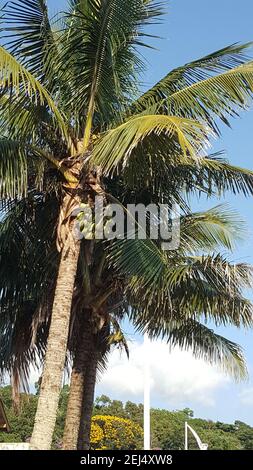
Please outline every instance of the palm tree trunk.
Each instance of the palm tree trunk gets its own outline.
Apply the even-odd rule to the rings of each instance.
[[[92,331],[92,326],[89,321],[86,321],[84,325],[84,330],[78,343],[76,350],[74,362],[71,376],[70,391],[68,401],[66,417],[63,440],[63,450],[76,450],[77,448],[79,428],[79,424],[81,420],[83,399],[84,387],[86,373],[93,349],[94,349],[94,337]]]
[[[88,367],[86,370],[84,387],[83,394],[82,406],[82,410],[79,431],[77,450],[90,450],[90,438],[92,417],[94,400],[96,382],[98,361],[99,353],[95,350],[92,355],[90,359]]]
[[[55,424],[65,362],[71,312],[72,299],[75,280],[80,249],[80,241],[76,241],[70,228],[61,253],[61,258],[59,267],[52,313],[50,329],[48,340],[41,387],[33,432],[31,440],[31,448],[41,450],[50,450]],[[72,198],[70,194],[64,197],[63,209],[70,206]]]
[[[65,423],[63,439],[63,444],[62,446],[63,450],[77,450],[78,430],[78,424],[81,418],[82,401],[84,382],[84,373],[73,370],[71,375],[70,392],[68,400],[66,419]]]

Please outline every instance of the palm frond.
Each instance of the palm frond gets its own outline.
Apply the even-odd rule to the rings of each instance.
[[[135,117],[114,129],[110,130],[100,139],[94,148],[92,156],[92,162],[96,165],[101,166],[105,172],[109,172],[121,162],[124,166],[133,151],[138,145],[141,145],[145,138],[151,135],[164,135],[172,144],[176,150],[180,148],[186,160],[188,154],[197,161],[197,156],[200,152],[208,143],[208,136],[210,129],[196,121],[190,119],[180,118],[175,116],[155,115],[141,115]]]
[[[232,293],[237,293],[239,290],[248,288],[251,286],[252,278],[252,268],[248,265],[243,263],[235,264],[231,264],[222,256],[220,254],[216,255],[189,256],[175,262],[175,266],[167,265],[165,276],[163,280],[164,283],[168,288],[179,285],[188,279],[192,279],[196,282],[203,280],[207,281],[212,286],[214,286],[222,291],[228,289]]]
[[[0,97],[0,135],[7,137],[11,137],[12,140],[17,140],[21,142],[32,142],[37,140],[42,126],[48,123],[49,112],[42,106],[38,106],[31,102],[27,103],[27,96],[18,96],[14,97],[10,100],[8,96],[4,95]]]
[[[120,167],[118,180],[124,181],[124,187],[136,193],[136,199],[140,198],[140,193],[143,198],[146,193],[146,203],[152,202],[157,204],[162,202],[170,205],[174,202],[178,203],[182,210],[187,211],[186,197],[192,193],[197,196],[201,195],[220,197],[225,195],[228,190],[235,194],[241,194],[248,196],[253,194],[253,171],[229,164],[227,160],[223,158],[223,152],[219,152],[215,154],[197,159],[189,154],[186,160],[180,152],[180,149],[176,150],[171,141],[162,135],[157,136],[153,135],[146,137],[144,141],[132,151],[131,157],[126,163],[125,167]]]
[[[11,314],[28,301],[32,299],[35,304],[38,300],[42,296],[56,274],[58,260],[58,256],[55,246],[55,227],[57,219],[57,210],[59,206],[59,202],[56,197],[52,195],[48,197],[41,193],[34,192],[29,194],[26,198],[14,200],[2,215],[2,219],[0,223],[0,281],[1,285],[0,300],[1,315],[3,315],[9,305]]]
[[[245,197],[251,195],[253,190],[253,172],[245,168],[232,165],[225,159],[221,158],[222,152],[200,159],[197,166],[188,159],[188,163],[180,162],[176,165],[172,167],[171,171],[174,175],[175,179],[178,185],[181,177],[185,183],[185,190],[187,193],[193,191],[200,194],[205,192],[207,196],[213,196],[222,197],[227,191],[231,191],[234,194],[243,194]]]
[[[189,276],[170,289],[158,284],[156,289],[154,288],[149,290],[139,282],[139,284],[135,283],[133,288],[130,287],[126,294],[131,310],[131,317],[136,324],[145,329],[145,324],[152,325],[153,330],[159,337],[160,331],[160,325],[164,322],[184,321],[190,318],[208,323],[212,322],[217,327],[221,326],[225,327],[229,325],[238,328],[242,327],[247,329],[252,328],[253,322],[253,306],[251,302],[243,296],[242,292],[236,292],[229,289],[229,283],[221,289],[213,282],[209,282],[205,279],[192,279]]]
[[[15,390],[19,392],[21,388],[25,391],[29,391],[31,368],[39,370],[46,350],[46,345],[48,333],[48,323],[42,322],[38,326],[35,336],[33,331],[34,311],[34,305],[27,303],[22,305],[16,313],[15,319],[0,318],[0,333],[1,337],[0,348],[0,374],[9,374],[13,379],[13,383]]]
[[[5,137],[0,139],[0,198],[7,201],[17,198],[25,197],[31,188],[38,190],[42,187],[47,188],[48,192],[51,192],[49,188],[53,183],[53,177],[51,180],[46,171],[49,167],[48,163],[57,169],[66,176],[68,172],[51,154],[40,148],[35,147],[23,143],[19,140],[11,140]]]
[[[153,87],[137,100],[133,107],[133,110],[145,110],[155,105],[157,113],[174,114],[193,119],[201,119],[208,123],[216,133],[219,133],[216,120],[219,118],[225,123],[229,125],[228,118],[236,115],[239,109],[246,109],[252,96],[253,84],[253,63],[247,60],[244,54],[245,50],[252,44],[244,45],[233,45],[172,71]]]
[[[64,40],[64,50],[61,60],[69,71],[69,79],[75,93],[74,99],[70,100],[71,104],[81,119],[81,114],[86,115],[86,127],[101,125],[106,126],[112,117],[116,117],[126,107],[133,95],[137,94],[136,74],[143,68],[143,63],[137,50],[142,43],[145,36],[144,26],[151,23],[163,13],[162,4],[151,0],[119,0],[95,1],[85,0],[71,2],[69,11],[66,16],[66,34]]]
[[[237,242],[246,238],[246,227],[245,223],[237,213],[226,205],[219,205],[207,211],[191,214],[182,217],[180,225],[181,235],[181,240],[179,252],[190,253],[196,252],[200,250],[204,251],[209,250],[213,251],[222,247],[231,251],[234,249],[236,240]]]
[[[53,99],[43,85],[13,56],[5,49],[0,46],[0,94],[6,94],[11,99],[13,95],[18,96],[21,94],[28,97],[34,104],[47,105],[53,114],[53,117],[66,139],[68,135],[67,128],[64,118],[57,107]]]
[[[192,266],[194,270],[198,265],[203,272],[199,277],[203,279],[209,266],[215,271],[214,279],[220,269],[224,274],[228,271],[232,273],[234,269],[239,274],[239,266],[237,271],[235,266],[228,263],[221,257],[215,255],[205,256],[201,254],[207,251],[211,253],[222,247],[231,251],[235,243],[245,237],[245,225],[236,213],[226,206],[217,206],[209,211],[181,216],[180,221],[180,245],[177,252],[173,251],[164,252],[161,247],[162,240],[155,241],[148,238],[144,240],[137,239],[114,240],[108,251],[108,262],[112,263],[113,267],[134,280],[133,282],[154,286],[158,286],[160,282],[164,283],[167,275],[172,283],[169,288],[177,284],[177,275],[180,283],[185,273],[187,278],[193,276],[190,272]],[[250,273],[250,269],[246,264],[243,276],[248,287],[251,281],[247,277]],[[202,256],[194,256],[198,252]],[[239,283],[244,282],[241,278]]]
[[[15,0],[17,1],[7,2],[2,9],[2,27],[0,30],[2,39],[5,39],[5,47],[19,60],[28,68],[30,72],[36,75],[42,83],[46,81],[48,86],[52,76],[52,58],[56,56],[57,52],[57,47],[50,21],[48,14],[47,3],[45,0]]]
[[[27,153],[25,148],[17,141],[11,141],[7,139],[0,139],[0,198],[14,198],[17,196],[22,196],[26,195],[27,189],[28,176],[27,169]]]
[[[169,113],[173,111],[179,115],[183,115],[191,118],[207,120],[215,129],[215,119],[220,118],[224,123],[228,124],[227,116],[236,116],[239,109],[246,109],[249,105],[252,96],[253,86],[253,62],[249,62],[232,70],[217,76],[208,78],[187,88],[174,93],[168,99],[166,103]]]
[[[45,354],[52,300],[53,284],[57,270],[57,256],[53,234],[54,221],[45,218],[49,211],[53,216],[54,206],[48,206],[48,201],[44,204],[42,195],[34,195],[34,199],[31,194],[26,199],[13,201],[9,206],[8,211],[4,213],[0,225],[0,277],[1,288],[0,299],[0,373],[8,373],[13,376],[16,387],[28,389],[31,367],[38,368]]]
[[[252,267],[245,264],[232,264],[220,255],[187,256],[184,251],[178,252],[164,253],[153,243],[149,240],[128,240],[123,242],[117,242],[117,253],[112,257],[108,254],[108,261],[112,263],[113,269],[128,278],[128,286],[126,292],[126,297],[131,313],[130,318],[144,330],[146,324],[152,324],[158,336],[160,333],[159,326],[163,321],[172,322],[177,319],[184,320],[188,318],[199,319],[205,318],[206,321],[212,321],[217,325],[228,325],[252,327],[253,321],[253,305],[242,293],[252,285]],[[203,233],[201,227],[203,220],[197,218],[196,227],[200,221],[200,231],[197,226],[196,238],[200,232],[199,245],[208,245],[207,241],[202,242]],[[221,224],[221,239],[223,238],[222,229],[222,220],[217,220],[215,216],[215,223]],[[215,244],[219,240],[214,240],[210,233],[210,244]],[[189,228],[186,221],[185,233],[189,235]],[[185,236],[186,240],[188,245],[188,236]],[[194,244],[198,248],[198,241]],[[207,215],[207,225],[209,224]]]
[[[171,347],[178,347],[184,350],[192,352],[195,357],[203,359],[207,362],[217,366],[237,380],[245,380],[248,376],[246,364],[244,356],[241,347],[237,344],[216,333],[206,326],[194,320],[191,319],[181,323],[176,321],[167,322],[165,321],[160,323],[160,336],[164,339],[166,339]],[[148,330],[152,338],[157,338],[157,332],[154,334],[151,324]]]

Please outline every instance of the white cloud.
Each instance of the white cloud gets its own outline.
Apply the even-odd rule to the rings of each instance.
[[[125,353],[115,350],[110,356],[107,369],[101,377],[97,387],[97,394],[106,394],[115,399],[139,401],[143,401],[144,375],[145,364],[149,363],[152,403],[156,405],[163,406],[170,409],[179,407],[184,404],[201,404],[205,406],[215,406],[215,393],[229,383],[230,379],[219,370],[202,360],[195,359],[191,353],[175,348],[171,350],[164,341],[149,342],[147,347],[143,343],[133,342],[130,346],[130,359],[128,360]],[[247,388],[240,393],[240,400],[242,404],[253,405],[253,388]],[[38,381],[42,370],[31,369],[30,381],[32,393],[34,390],[34,383]],[[68,383],[68,379],[65,375],[63,383]]]
[[[33,366],[30,370],[30,385],[31,383],[33,387],[35,383],[37,383],[41,376],[42,372],[42,370],[41,369],[33,368]]]
[[[190,352],[186,352],[176,348],[171,351],[166,343],[159,341],[150,343],[147,348],[143,344],[137,343],[133,343],[130,348],[130,361],[124,354],[116,350],[112,354],[109,361],[108,368],[102,377],[98,386],[98,394],[102,393],[107,394],[114,398],[118,398],[124,400],[131,399],[141,400],[143,391],[144,381],[144,369],[145,359],[149,362],[150,366],[151,386],[152,397],[163,403],[163,406],[180,406],[180,403],[186,402],[191,403],[191,402],[200,403],[207,406],[212,406],[215,404],[214,395],[217,390],[225,385],[229,382],[229,378],[216,368],[209,365],[205,362],[201,360],[196,360]]]
[[[249,406],[253,406],[253,387],[249,387],[244,389],[240,392],[239,397],[240,403],[243,405]]]

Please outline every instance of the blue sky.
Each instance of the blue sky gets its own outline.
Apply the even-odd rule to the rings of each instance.
[[[170,0],[168,4],[168,13],[163,24],[154,29],[155,32],[165,39],[156,41],[156,46],[160,51],[145,51],[148,62],[145,78],[145,86],[149,87],[157,81],[171,69],[198,58],[232,43],[239,42],[247,42],[253,40],[253,4],[252,0],[243,0],[239,3],[231,0],[214,0],[210,1],[196,0]],[[203,401],[193,400],[189,395],[189,400],[170,403],[160,396],[153,394],[152,402],[153,406],[163,406],[174,408],[185,405],[194,408],[196,415],[227,421],[244,420],[253,425],[253,332],[239,332],[232,329],[222,329],[222,334],[240,343],[245,350],[250,374],[250,379],[248,383],[241,384],[225,383],[213,391],[213,403],[208,405]],[[253,169],[252,141],[253,129],[253,110],[232,121],[233,130],[223,128],[222,137],[215,145],[214,150],[225,150],[230,161],[235,164]],[[228,195],[225,200],[235,207],[247,222],[249,230],[249,235],[246,241],[238,247],[233,256],[234,261],[241,260],[253,263],[253,199],[247,199]],[[58,1],[48,0],[49,7],[55,12],[66,4],[65,0]],[[206,201],[202,200],[196,207],[203,209],[207,207]],[[112,389],[111,396],[115,398],[121,397],[120,391],[116,397]],[[103,387],[99,386],[98,392],[103,391]],[[218,201],[214,201],[209,205],[215,205]]]

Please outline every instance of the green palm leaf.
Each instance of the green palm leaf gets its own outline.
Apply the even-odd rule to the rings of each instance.
[[[181,245],[178,252],[191,253],[201,250],[214,250],[223,247],[231,251],[235,248],[235,242],[246,238],[246,226],[244,221],[232,210],[228,206],[220,205],[207,211],[187,215],[181,218]]]
[[[197,163],[195,157],[188,154],[186,160],[182,155],[179,149],[175,149],[175,145],[169,139],[162,135],[157,136],[153,135],[146,137],[144,141],[132,151],[131,157],[120,171],[121,178],[124,179],[124,185],[130,189],[135,191],[144,190],[150,194],[150,201],[159,203],[162,200],[170,205],[172,202],[172,194],[174,199],[180,206],[182,210],[186,210],[186,202],[184,196],[185,193],[189,194],[193,193],[198,196],[202,194],[219,197],[223,196],[225,192],[230,191],[234,194],[240,193],[248,196],[253,194],[253,171],[232,165],[225,159],[221,158],[222,152],[202,158],[198,158]]]
[[[252,96],[253,86],[253,62],[249,62],[234,69],[217,76],[208,78],[204,80],[172,94],[166,101],[166,106],[170,114],[172,110],[179,115],[184,115],[191,118],[208,120],[214,124],[214,116],[226,122],[226,115],[232,116],[236,115],[236,111],[240,108],[246,109]],[[158,104],[158,109],[161,107]]]
[[[245,168],[232,165],[225,159],[220,157],[222,153],[223,152],[203,158],[200,159],[197,166],[188,158],[188,163],[178,162],[178,166],[172,167],[171,172],[174,176],[178,186],[181,177],[184,180],[186,192],[193,190],[194,192],[205,193],[210,196],[216,196],[220,197],[224,195],[226,191],[230,191],[234,194],[242,193],[245,197],[251,195],[253,190],[253,172]]]
[[[223,266],[224,258],[209,256],[211,257],[199,257],[189,256],[189,253],[204,252],[208,251],[213,252],[222,247],[231,251],[235,243],[245,237],[245,225],[234,211],[225,206],[219,206],[205,212],[187,215],[181,217],[180,228],[180,245],[177,251],[165,252],[161,250],[161,240],[156,242],[149,239],[143,240],[130,240],[126,239],[122,240],[115,240],[110,248],[108,256],[108,260],[113,263],[114,269],[118,269],[126,275],[134,278],[134,282],[146,285],[157,286],[160,282],[164,283],[167,278],[171,280],[172,284],[168,285],[170,288],[183,279],[185,274],[187,278],[192,276],[191,267],[195,270],[199,266],[205,276],[205,271],[209,265],[214,274],[214,280],[218,273],[218,269],[222,271],[221,278],[227,271],[233,273],[234,266],[230,267],[225,263]],[[249,272],[249,268],[246,268],[246,272]],[[202,274],[200,279],[204,280]]]
[[[44,294],[49,288],[56,275],[58,259],[58,254],[55,248],[55,228],[59,203],[54,193],[45,197],[43,193],[35,192],[30,192],[26,198],[20,199],[16,199],[9,203],[8,207],[1,207],[2,216],[0,224],[0,277],[1,281],[0,304],[1,315],[4,319],[6,309],[10,308],[9,314],[15,316],[15,312],[31,301],[37,306]]]
[[[143,142],[145,138],[151,135],[165,135],[168,140],[172,142],[176,150],[180,148],[186,160],[188,154],[193,158],[197,159],[197,156],[208,142],[208,133],[210,133],[210,129],[196,121],[191,120],[174,116],[156,115],[141,115],[135,117],[114,129],[111,130],[102,137],[95,146],[92,156],[92,163],[103,167],[104,171],[109,172],[120,163],[126,164],[127,160],[135,148]]]
[[[177,346],[184,350],[192,352],[195,357],[203,359],[209,363],[217,365],[222,368],[222,370],[232,376],[237,380],[245,380],[248,376],[246,365],[242,350],[237,344],[217,334],[211,329],[195,320],[190,319],[184,322],[161,322],[159,329],[161,337],[166,339],[170,346]],[[151,337],[157,337],[157,331],[155,335],[151,325],[148,329],[150,332]]]
[[[52,30],[48,14],[47,3],[45,0],[17,0],[7,3],[2,9],[2,38],[6,39],[5,46],[9,51],[29,69],[29,71],[39,77],[42,82],[52,79],[52,59],[56,60],[57,48],[53,30]]]
[[[53,116],[64,136],[67,138],[67,130],[65,121],[52,98],[45,88],[41,84],[24,66],[19,63],[15,57],[10,54],[7,50],[0,46],[0,88],[1,94],[5,93],[8,97],[8,90],[14,92],[17,96],[21,94],[27,96],[34,104],[47,105],[53,114]]]
[[[27,188],[28,179],[27,164],[27,154],[25,148],[21,146],[19,142],[11,141],[7,139],[0,139],[0,198],[13,198],[17,196],[22,196],[26,194]]]
[[[203,279],[221,291],[229,286],[230,292],[236,292],[240,288],[249,288],[252,281],[252,269],[247,264],[230,264],[225,258],[220,255],[205,255],[201,256],[189,256],[177,261],[173,267],[168,264],[162,283],[169,289],[171,287],[176,286],[190,278],[196,282],[200,281]]]
[[[71,178],[72,176],[64,166],[48,152],[38,147],[23,143],[22,141],[7,139],[9,138],[5,137],[0,139],[0,176],[1,180],[0,185],[0,198],[3,198],[3,201],[23,197],[27,195],[29,186],[33,185],[33,188],[39,188],[43,182],[44,172],[47,167],[47,163],[59,170],[62,175],[67,178]],[[49,177],[46,182],[46,187],[49,188],[51,183]],[[28,186],[28,173],[30,179],[30,183]]]
[[[72,1],[66,19],[66,34],[63,39],[64,48],[62,56],[62,60],[68,72],[69,81],[74,92],[74,96],[69,101],[82,123],[85,116],[88,137],[92,125],[98,126],[99,121],[103,128],[109,123],[112,118],[116,118],[137,93],[137,75],[144,66],[137,49],[143,42],[145,32],[142,27],[150,23],[162,14],[163,9],[161,4],[152,0],[116,0],[96,1],[84,0],[82,1]]]
[[[209,123],[217,133],[218,131],[216,120],[218,117],[228,125],[228,117],[236,114],[237,110],[248,106],[253,88],[253,62],[247,62],[243,52],[252,44],[234,45],[172,71],[163,79],[136,101],[132,109],[143,110],[155,105],[158,113],[174,114],[194,119],[200,119]]]

